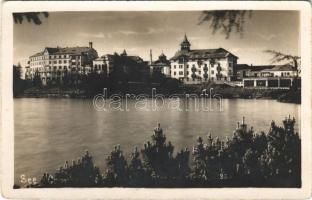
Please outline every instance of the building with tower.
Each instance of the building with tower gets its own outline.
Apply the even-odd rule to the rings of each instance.
[[[114,54],[106,54],[94,60],[93,59],[92,71],[101,74],[101,73],[106,75],[107,76],[114,72],[117,73],[124,73],[129,75],[131,81],[131,78],[138,79],[137,76],[143,75],[148,77],[149,73],[148,62],[144,61],[141,57],[133,55],[128,55],[125,49],[123,52],[119,54],[115,52]]]
[[[170,77],[170,62],[167,58],[165,54],[164,55],[163,51],[156,61],[153,61],[152,58],[152,51],[150,51],[150,58],[151,56],[150,65],[150,71],[151,75],[156,74],[154,73],[159,73],[163,74],[167,77]]]
[[[234,79],[234,67],[237,63],[238,57],[223,48],[211,49],[191,49],[191,44],[185,34],[183,41],[180,45],[180,50],[176,52],[174,56],[170,60],[170,74],[172,78],[175,78],[180,80],[186,84],[198,84],[210,81],[219,82],[225,82],[230,81]]]

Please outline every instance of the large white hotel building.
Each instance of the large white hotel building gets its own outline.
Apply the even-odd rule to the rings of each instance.
[[[183,41],[182,41],[180,50],[170,59],[170,63],[171,67],[170,74],[172,78],[175,78],[180,80],[187,84],[196,84],[211,81],[231,81],[233,77],[234,73],[234,67],[237,63],[238,57],[234,55],[228,51],[222,48],[214,49],[191,49],[191,45],[187,38],[186,34]]]
[[[65,74],[69,73],[73,73],[86,74],[90,72],[92,68],[92,61],[98,57],[97,51],[92,47],[92,42],[89,42],[89,46],[85,47],[64,47],[66,48],[57,47],[55,48],[47,47],[42,51],[29,57],[29,66],[26,67],[25,79],[33,79],[37,73],[39,75],[44,85],[51,81],[54,82],[61,81]]]

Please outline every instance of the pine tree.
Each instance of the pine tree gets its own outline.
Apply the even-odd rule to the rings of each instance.
[[[119,145],[115,146],[114,145],[114,149],[106,159],[107,163],[107,169],[105,177],[106,184],[110,186],[126,186],[128,182],[128,172],[126,159],[124,157]]]

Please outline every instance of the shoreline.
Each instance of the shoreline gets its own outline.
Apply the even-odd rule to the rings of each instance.
[[[254,99],[259,100],[263,99],[268,100],[275,100],[282,103],[288,103],[301,104],[301,98],[299,101],[297,97],[291,96],[287,96],[287,92],[289,92],[288,90],[283,92],[279,95],[278,96],[258,95],[253,94],[249,95],[231,94],[227,94],[223,95],[221,94],[217,94],[218,96],[223,98],[224,99]],[[40,92],[38,93],[28,93],[20,94],[14,97],[15,98],[17,99],[22,98],[49,98],[68,99],[93,99],[95,95],[92,96],[83,94],[78,94],[66,92],[54,93],[50,93]],[[186,98],[186,95],[191,93],[186,93],[168,94],[157,93],[157,95],[163,95],[165,99],[169,99],[171,95],[174,95],[180,98]],[[148,94],[144,94],[144,96],[148,99],[154,98],[151,96],[153,95]],[[117,93],[122,99],[127,97],[123,94]],[[199,95],[203,95],[197,93],[198,97],[199,98],[203,98]],[[271,90],[263,90],[264,92],[267,91],[273,91]],[[242,90],[245,91],[250,91],[250,89],[246,89],[248,90]],[[109,98],[110,95],[106,96]],[[132,94],[131,92],[128,94]],[[280,98],[283,97],[285,98]]]

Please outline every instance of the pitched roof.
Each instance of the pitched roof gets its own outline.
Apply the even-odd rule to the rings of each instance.
[[[170,65],[170,61],[166,60],[168,61],[160,60],[157,60],[151,64],[154,65]]]
[[[93,49],[94,48],[86,47],[67,47],[63,48],[59,47],[53,48],[55,47],[46,47],[43,51],[35,54],[29,57],[33,57],[43,55],[44,51],[49,51],[47,52],[50,54],[77,54],[75,55],[81,54],[85,52],[87,52]]]
[[[56,48],[46,47],[45,50],[47,50],[49,54],[52,54],[58,51],[58,48]]]
[[[143,63],[144,62],[142,58],[138,56],[132,56],[126,55],[122,55],[123,57],[139,63]],[[114,59],[114,55],[110,54],[106,54],[94,60],[98,60],[99,61],[107,59],[109,61],[113,61]]]
[[[247,64],[237,64],[236,66],[235,64],[236,70],[248,69],[252,71],[259,71],[263,72],[268,71],[294,71],[294,67],[291,65],[251,65],[251,66]]]
[[[93,60],[96,61],[102,61],[106,60],[105,57],[101,56],[102,57],[99,57]]]
[[[139,63],[143,63],[144,62],[142,58],[138,56],[127,56],[128,58],[134,61]]]
[[[166,55],[162,52],[161,54],[156,61],[152,62],[151,65],[170,65],[170,61],[167,59]]]
[[[181,44],[182,45],[189,45],[190,47],[190,43],[187,38],[186,34],[184,35],[184,39]]]
[[[67,47],[65,48],[58,48],[58,51],[54,52],[57,54],[79,54],[90,51],[92,49],[89,47]]]
[[[285,65],[275,65],[273,68],[261,70],[264,71],[295,71],[294,67],[291,65],[287,64]]]
[[[236,64],[235,67],[236,70],[240,70],[247,69],[247,70],[251,68],[251,66],[247,64]]]
[[[255,65],[253,66],[254,65],[250,66],[251,71],[259,71],[268,69],[272,69],[275,65]]]
[[[191,59],[200,59],[219,58],[224,58],[230,56],[238,57],[228,51],[222,48],[217,48],[219,49],[196,49],[188,51],[179,51],[169,60],[175,60],[179,58],[181,56],[185,56]]]
[[[40,53],[37,53],[33,55],[29,56],[31,57],[34,57],[43,55],[43,52],[38,52]]]

